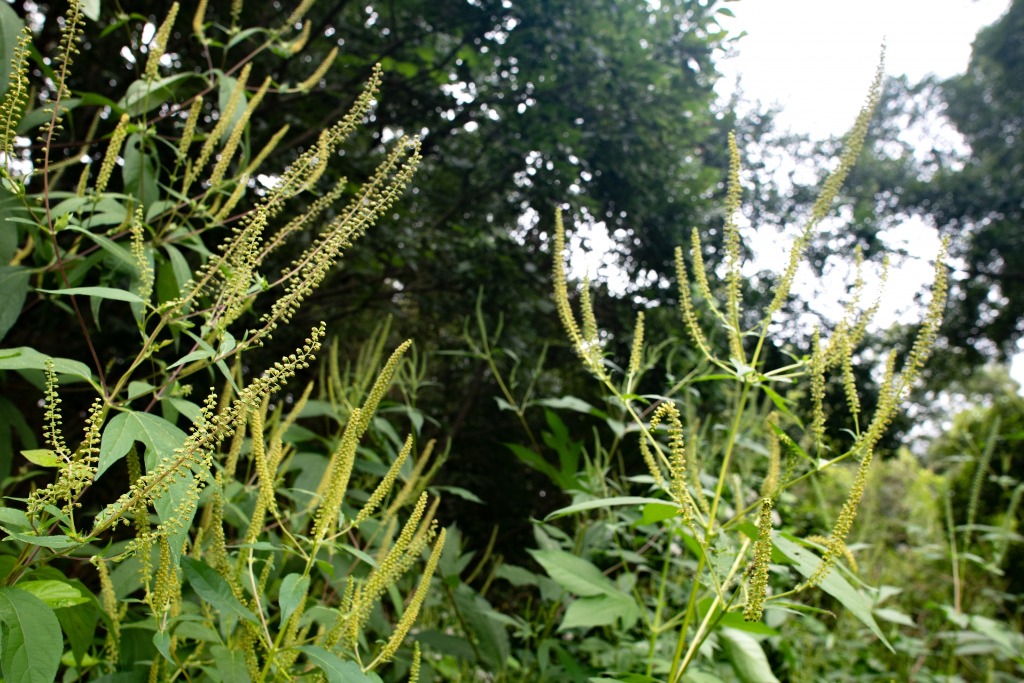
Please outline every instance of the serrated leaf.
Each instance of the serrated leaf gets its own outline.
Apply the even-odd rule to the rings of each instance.
[[[545,519],[546,521],[588,510],[614,507],[619,506],[634,506],[654,504],[672,506],[678,509],[678,505],[666,500],[646,497],[624,496],[597,499],[574,504],[557,510],[549,514]]]
[[[58,467],[62,464],[62,460],[58,457],[54,451],[50,449],[27,449],[20,452],[26,459],[40,467]]]
[[[158,107],[172,97],[174,88],[183,81],[193,77],[192,73],[185,72],[150,81],[145,79],[135,81],[129,85],[123,98],[118,102],[118,106],[132,116],[137,116]]]
[[[33,545],[55,549],[65,549],[75,547],[81,545],[81,541],[71,539],[65,535],[55,535],[41,536],[33,534],[15,532],[8,529],[8,537]]]
[[[37,291],[44,293],[63,295],[78,295],[104,299],[122,301],[132,303],[145,303],[138,295],[128,291],[109,287],[91,286],[89,287],[78,287],[56,290],[38,289]]]
[[[138,412],[123,412],[112,418],[104,428],[100,444],[100,452],[96,475],[97,479],[113,464],[125,456],[136,441],[146,445],[145,458],[146,473],[150,473],[169,459],[180,457],[175,451],[182,447],[187,437],[181,429],[159,416]],[[180,522],[167,535],[172,554],[172,561],[176,563],[196,510],[197,501],[189,494],[193,483],[193,474],[187,466],[182,465],[179,469],[179,476],[170,476],[154,497],[153,505],[162,524],[174,518]]]
[[[292,573],[285,576],[281,584],[278,601],[281,612],[281,624],[283,628],[289,618],[298,607],[305,595],[310,583],[310,577]]]
[[[2,587],[0,591],[0,621],[3,625],[3,638],[0,647],[0,669],[5,680],[20,683],[53,683],[56,679],[63,647],[63,639],[59,623],[53,611],[38,598],[20,588]]]
[[[528,551],[553,579],[567,591],[584,597],[602,595],[618,596],[622,594],[610,579],[604,576],[598,568],[586,560],[561,550],[540,550],[528,549]]]
[[[4,507],[0,507],[0,525],[5,527],[28,528],[29,524],[27,517],[24,512],[15,508]]]
[[[368,676],[354,661],[346,661],[322,647],[313,645],[307,645],[295,648],[307,656],[308,660],[324,672],[329,683],[375,683],[375,679]]]
[[[66,582],[57,580],[34,580],[18,582],[17,587],[32,594],[49,607],[53,609],[73,606],[89,602],[89,598],[82,595],[76,587]]]
[[[20,266],[0,266],[0,292],[4,292],[0,299],[0,339],[2,339],[18,320],[29,290],[29,283],[31,272],[28,268]]]
[[[100,14],[100,0],[81,0],[80,7],[83,14],[85,16],[92,21],[98,21]]]
[[[628,629],[640,616],[640,611],[634,600],[625,594],[620,593],[615,596],[609,595],[601,595],[590,597],[583,597],[573,600],[566,609],[559,631],[571,628],[589,628],[600,626],[613,625],[621,621],[624,629]]]
[[[227,582],[216,570],[199,560],[184,556],[181,559],[181,565],[185,577],[200,598],[210,604],[213,608],[222,613],[232,615],[254,624],[260,623],[257,617],[237,599]]]
[[[48,356],[28,347],[17,347],[19,348],[0,349],[0,370],[45,370],[47,360],[53,360],[55,373],[69,375],[91,381],[92,376],[88,366],[83,363],[69,359],[59,358]]]
[[[568,410],[601,417],[605,417],[605,413],[583,400],[573,396],[566,396],[558,398],[540,399],[531,402],[531,405],[537,405],[558,410]]]
[[[14,51],[23,28],[25,24],[8,3],[1,3],[0,8],[0,57],[6,73],[10,72],[10,65],[14,55]],[[9,86],[9,77],[0,78],[0,95],[6,93]]]
[[[754,638],[746,633],[730,628],[723,628],[718,631],[720,643],[735,672],[743,683],[779,683],[779,679],[774,675],[767,658],[759,642]]]
[[[159,462],[159,456],[168,457],[184,444],[187,435],[180,429],[163,418],[146,413],[134,412],[122,412],[111,419],[103,430],[96,476],[97,479],[113,464],[125,456],[135,441],[143,443],[147,448],[146,466],[149,472]]]
[[[211,648],[211,652],[213,656],[217,671],[220,677],[221,683],[251,683],[243,652],[219,645]]]

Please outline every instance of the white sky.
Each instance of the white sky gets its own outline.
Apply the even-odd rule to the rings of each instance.
[[[737,0],[726,4],[736,18],[722,17],[720,24],[733,35],[748,32],[736,44],[738,55],[718,62],[724,77],[723,89],[728,89],[738,75],[746,98],[779,103],[785,108],[780,118],[782,126],[819,137],[844,133],[854,119],[873,76],[883,40],[887,44],[886,73],[894,75],[906,73],[915,81],[930,73],[946,77],[965,71],[971,52],[971,43],[980,28],[997,20],[1009,7],[1009,0],[757,0]]]

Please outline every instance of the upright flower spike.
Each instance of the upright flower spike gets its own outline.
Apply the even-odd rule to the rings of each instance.
[[[821,346],[819,329],[815,327],[812,338],[811,356],[808,362],[811,382],[812,420],[810,431],[815,443],[819,448],[824,441],[825,423],[824,403],[825,391],[825,358]]]
[[[8,164],[14,152],[14,141],[17,135],[17,128],[23,116],[28,99],[28,89],[29,85],[27,73],[32,35],[31,31],[27,26],[22,29],[13,51],[13,55],[9,65],[9,83],[0,105],[0,151],[4,158],[3,170],[9,176]]]
[[[303,93],[308,92],[318,85],[327,73],[333,66],[338,54],[338,48],[334,47],[328,54],[318,67],[303,81],[296,86],[295,90]]]
[[[771,496],[762,497],[758,522],[758,535],[754,545],[754,557],[748,586],[747,599],[743,614],[745,620],[749,622],[760,621],[767,593],[769,568],[772,549],[771,533],[772,529],[771,518],[773,503]]]
[[[211,187],[218,187],[223,180],[225,173],[239,146],[244,132],[253,112],[257,109],[269,88],[272,81],[268,76],[249,100],[230,133],[221,151],[218,159],[209,177],[209,183]]]
[[[872,116],[881,96],[881,86],[884,73],[884,48],[867,99],[846,138],[843,152],[836,169],[831,172],[824,183],[821,192],[813,205],[805,226],[791,248],[787,265],[775,291],[775,295],[765,311],[765,323],[769,322],[787,301],[797,274],[797,270],[820,223],[830,212],[833,202],[847,176],[854,165],[862,150]]]
[[[870,466],[873,459],[873,451],[867,450],[862,459],[855,476],[854,482],[828,539],[825,552],[820,563],[808,580],[808,586],[817,586],[827,576],[834,564],[837,557],[843,555],[846,547],[846,539],[851,528],[866,487],[867,478]]]
[[[634,377],[640,373],[643,359],[644,341],[644,312],[640,311],[637,315],[631,347],[631,354],[628,369],[629,374]]]
[[[741,280],[741,246],[737,220],[741,198],[740,173],[740,156],[734,133],[730,132],[728,139],[730,162],[726,203],[726,217],[724,227],[726,266],[728,335],[731,355],[736,362],[746,364],[746,359],[742,346],[740,320]]]
[[[680,306],[682,317],[691,338],[708,360],[712,358],[709,346],[695,314],[690,288],[690,285],[681,247],[677,247],[675,251],[675,264],[678,283]]]
[[[689,526],[693,526],[696,518],[696,507],[687,487],[687,473],[686,452],[684,440],[684,434],[679,412],[674,403],[670,401],[662,401],[651,417],[650,430],[655,430],[663,421],[667,422],[667,429],[669,433],[669,491],[672,498],[679,506],[685,523]]]
[[[374,662],[387,662],[392,660],[417,619],[430,587],[430,583],[440,558],[445,542],[446,529],[442,529],[439,534],[424,568],[418,585],[403,614],[384,647],[376,658]],[[410,675],[410,680],[418,679],[418,671],[416,675]],[[416,658],[418,661],[418,648]]]
[[[370,497],[357,514],[356,518],[353,523],[356,527],[371,517],[383,500],[391,491],[401,469],[411,452],[413,444],[413,437],[409,435],[398,455]]]
[[[565,232],[560,210],[556,211],[553,250],[553,279],[556,308],[571,343],[587,370],[603,381],[610,380],[604,367],[596,320],[589,292],[589,280],[585,278],[581,301],[583,324],[582,332],[577,323],[569,301],[568,287],[564,264],[565,242]]]
[[[179,3],[174,1],[166,17],[157,30],[153,39],[150,43],[147,61],[144,72],[144,77],[151,82],[159,78],[159,64],[165,53],[167,44],[179,9]]]

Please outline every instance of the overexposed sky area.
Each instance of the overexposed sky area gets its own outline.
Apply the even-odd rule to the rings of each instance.
[[[781,125],[819,137],[846,132],[859,108],[872,78],[883,40],[887,44],[886,72],[892,75],[907,74],[915,81],[931,73],[945,78],[964,71],[970,58],[972,42],[979,29],[997,20],[1010,5],[1008,0],[768,0],[737,0],[724,4],[736,17],[722,17],[720,24],[733,35],[747,32],[736,44],[736,55],[718,62],[724,77],[719,92],[728,92],[738,76],[746,98],[782,104]]]

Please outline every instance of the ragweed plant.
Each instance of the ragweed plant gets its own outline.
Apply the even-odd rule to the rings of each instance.
[[[616,593],[621,615],[638,614],[645,627],[649,653],[642,672],[675,683],[695,664],[709,638],[731,653],[761,649],[742,624],[759,621],[774,604],[794,608],[796,595],[818,586],[840,601],[885,641],[862,597],[837,568],[837,561],[852,557],[847,543],[878,444],[916,381],[933,348],[946,299],[945,243],[936,259],[931,298],[915,342],[905,357],[892,351],[881,369],[877,405],[865,415],[854,374],[857,354],[879,302],[864,306],[863,258],[857,252],[853,292],[842,319],[827,335],[816,328],[807,353],[782,367],[766,368],[771,328],[789,300],[798,269],[821,222],[827,218],[844,179],[860,154],[883,76],[880,66],[866,102],[847,138],[845,149],[793,242],[786,265],[757,322],[748,327],[742,312],[741,237],[737,218],[741,199],[739,150],[733,136],[729,141],[730,162],[724,231],[723,296],[711,287],[698,229],[692,231],[689,265],[681,247],[675,253],[681,318],[694,348],[713,371],[706,376],[691,375],[653,404],[633,393],[646,339],[642,315],[638,317],[627,374],[618,380],[607,362],[585,282],[579,296],[582,324],[573,311],[563,260],[565,240],[561,214],[555,216],[553,293],[566,334],[582,363],[635,426],[652,489],[649,497],[624,496],[579,502],[555,515],[642,504],[645,520],[663,520],[664,532],[694,554],[690,565],[667,560],[647,595],[657,596],[652,602],[635,602],[644,592]],[[857,472],[829,532],[803,541],[778,531],[778,500],[817,472],[851,462]],[[694,408],[680,391],[705,379],[728,380],[732,383],[730,414],[718,437],[704,428],[717,417],[688,414],[691,425],[684,424],[680,407]],[[827,440],[826,394],[833,383],[839,387],[849,415],[848,438]],[[577,581],[561,581],[571,559],[546,554],[541,561],[548,573],[570,591],[587,596]],[[711,319],[728,340],[723,354],[717,351],[701,322]],[[739,461],[741,450],[765,453],[760,462]],[[565,622],[577,626],[607,622],[580,620],[570,609]],[[687,473],[697,461],[706,469],[699,478]],[[757,666],[765,676],[773,676],[762,655]],[[800,579],[778,587],[793,568]],[[775,407],[771,415],[763,416],[762,402]],[[801,437],[801,414],[811,418]],[[793,402],[800,395],[806,398],[802,410]]]
[[[288,130],[280,130],[261,148],[252,147],[250,123],[265,99],[295,88],[255,74],[257,55],[299,53],[311,32],[301,21],[312,2],[302,2],[282,27],[245,31],[238,26],[242,2],[232,3],[229,28],[209,15],[201,2],[191,20],[207,61],[234,67],[172,71],[174,32],[184,13],[176,2],[154,25],[143,66],[121,99],[74,97],[70,83],[90,8],[73,0],[63,20],[61,36],[43,82],[32,85],[28,63],[31,34],[17,26],[2,25],[3,35],[19,34],[0,111],[0,180],[9,218],[1,267],[7,300],[0,335],[16,332],[25,300],[69,321],[82,341],[67,347],[0,349],[0,368],[9,380],[18,373],[43,389],[42,447],[22,451],[35,469],[21,465],[0,522],[7,536],[0,558],[0,671],[6,681],[88,680],[112,675],[130,680],[291,680],[308,677],[372,682],[389,661],[393,675],[419,678],[421,650],[406,643],[431,585],[446,534],[433,520],[438,500],[425,492],[432,443],[417,445],[418,426],[398,444],[382,437],[374,415],[388,396],[412,343],[404,342],[383,362],[387,332],[374,339],[372,353],[342,387],[336,342],[318,388],[312,380],[298,396],[287,392],[289,381],[308,376],[328,334],[324,322],[313,327],[293,350],[256,375],[245,352],[277,339],[352,243],[398,200],[420,162],[418,139],[398,139],[363,184],[336,179],[314,200],[338,150],[371,111],[382,78],[378,67],[347,113],[279,174],[261,167]],[[69,395],[81,409],[82,438],[73,446],[65,428]],[[308,91],[328,75],[330,58],[298,87]],[[39,88],[40,109],[25,111],[31,88]],[[141,33],[128,15],[116,18],[115,27]],[[368,459],[385,472],[378,480],[364,467]],[[285,245],[294,257],[275,273]],[[77,165],[81,173],[69,184],[62,177]],[[71,136],[87,120],[85,141]],[[63,357],[78,347],[87,361]],[[407,574],[422,566],[415,584]]]

